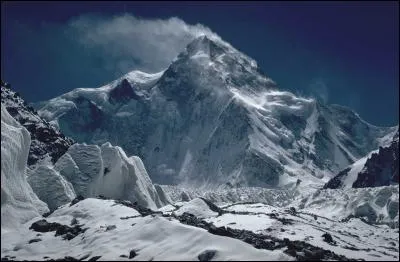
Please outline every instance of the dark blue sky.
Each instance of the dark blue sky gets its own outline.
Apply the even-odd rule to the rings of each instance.
[[[329,103],[335,103],[351,107],[364,119],[374,125],[389,126],[398,124],[399,88],[399,4],[395,2],[252,2],[240,2],[52,2],[2,2],[2,39],[1,78],[7,81],[29,101],[38,101],[48,99],[78,87],[96,87],[115,79],[118,74],[98,65],[108,59],[92,50],[83,49],[69,42],[63,26],[76,17],[90,13],[105,17],[128,12],[136,17],[146,19],[165,19],[176,16],[191,25],[199,23],[209,28],[233,46],[256,60],[264,72],[276,82],[280,87],[302,95],[316,94]],[[128,68],[133,64],[129,63],[124,71],[130,71],[136,68]]]

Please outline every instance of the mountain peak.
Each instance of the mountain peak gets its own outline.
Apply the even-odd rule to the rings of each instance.
[[[186,50],[187,54],[191,57],[196,56],[204,56],[211,57],[211,58],[224,53],[228,51],[226,47],[222,46],[222,44],[212,40],[208,37],[205,35],[201,35],[195,39],[187,45]]]

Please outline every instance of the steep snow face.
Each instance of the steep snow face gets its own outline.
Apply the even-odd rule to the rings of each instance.
[[[106,143],[101,146],[81,144],[74,144],[68,150],[54,165],[54,170],[58,172],[68,180],[72,184],[77,195],[85,197],[92,197],[100,195],[111,198],[129,200],[133,202],[137,201],[141,205],[154,209],[165,204],[160,198],[158,193],[148,175],[142,161],[137,156],[127,157],[124,151],[119,147],[113,147],[110,143]],[[164,195],[163,201],[167,200]]]
[[[28,169],[28,182],[32,188],[34,192],[39,198],[47,204],[51,212],[58,208],[60,206],[70,202],[76,197],[73,187],[67,180],[56,171],[54,170],[52,165],[41,164],[41,165],[35,167],[35,169],[31,170]]]
[[[32,218],[49,211],[45,203],[39,200],[28,183],[26,177],[27,161],[30,143],[30,137],[28,131],[17,122],[8,112],[2,102],[1,107],[1,229],[2,233],[17,227],[22,223],[24,223]]]
[[[37,237],[37,232],[28,229],[30,225],[38,219],[26,223],[18,232],[14,231],[7,234],[2,234],[1,256],[15,256],[17,260],[43,260],[44,255],[51,259],[65,258],[66,256],[84,260],[97,260],[93,257],[101,258],[98,260],[139,261],[157,260],[194,261],[199,260],[199,256],[208,250],[212,251],[211,259],[220,261],[247,260],[265,261],[270,260],[289,260],[293,258],[278,250],[273,251],[257,249],[249,244],[239,240],[212,234],[203,229],[182,224],[175,219],[162,217],[159,215],[142,217],[139,212],[134,209],[118,204],[111,200],[86,199],[72,206],[66,205],[57,210],[47,218],[49,222],[57,222],[65,225],[74,219],[87,230],[80,235],[68,241],[63,239],[59,236],[55,236],[54,232],[46,232]],[[40,237],[41,241],[28,244],[29,240]]]
[[[399,150],[398,129],[397,132],[392,134],[392,139],[384,138],[385,144],[384,146],[380,146],[379,149],[372,151],[366,156],[360,159],[342,171],[325,185],[324,188],[351,188],[384,186],[399,183]]]
[[[368,124],[350,109],[334,105],[323,105],[312,99],[298,97],[289,92],[277,90],[275,83],[261,72],[254,61],[225,43],[202,36],[194,40],[171,64],[165,71],[151,75],[135,71],[105,86],[96,89],[80,88],[41,104],[39,114],[50,121],[57,122],[61,130],[80,142],[101,144],[107,141],[120,146],[128,153],[138,155],[144,162],[153,180],[161,184],[177,184],[196,187],[214,187],[223,185],[227,187],[248,186],[278,187],[293,186],[300,179],[303,187],[317,187],[325,183],[335,174],[372,150],[376,149],[393,128],[376,127]]]
[[[28,158],[28,165],[32,165],[45,158],[47,154],[51,157],[53,163],[63,154],[67,151],[68,147],[73,143],[72,139],[64,136],[59,130],[37,115],[33,108],[27,105],[25,101],[15,92],[2,84],[1,89],[1,102],[7,109],[11,116],[29,131],[31,139]]]

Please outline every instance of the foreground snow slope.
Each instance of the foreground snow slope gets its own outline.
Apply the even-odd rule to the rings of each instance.
[[[68,150],[54,165],[54,170],[58,172],[72,184],[77,195],[85,197],[95,197],[99,195],[115,199],[129,200],[133,202],[137,202],[144,206],[155,209],[163,205],[167,204],[164,196],[161,200],[159,194],[152,183],[140,158],[135,156],[127,157],[124,151],[119,147],[114,147],[110,143],[106,143],[100,146],[95,145],[77,144],[72,145]]]
[[[328,218],[324,216],[326,212],[307,212],[304,210],[291,211],[287,208],[278,207],[260,203],[244,204],[239,203],[220,206],[219,215],[215,215],[214,210],[201,208],[202,211],[193,209],[193,201],[201,202],[201,199],[197,198],[189,202],[177,203],[162,208],[159,210],[166,214],[188,212],[206,219],[204,220],[212,223],[217,227],[221,227],[225,226],[234,229],[244,229],[262,235],[283,240],[286,238],[293,241],[299,241],[334,252],[347,258],[371,260],[385,260],[396,261],[399,257],[399,241],[398,228],[394,229],[384,225],[370,225],[357,218],[353,218],[343,221]],[[327,241],[323,234],[329,234],[333,241]],[[203,202],[203,206],[208,206]]]
[[[50,222],[56,222],[68,225],[73,220],[87,230],[70,240],[65,240],[60,236],[55,237],[54,232],[38,233],[27,228],[38,219],[34,219],[22,226],[18,232],[11,232],[1,236],[2,243],[1,250],[2,257],[9,256],[21,260],[37,260],[62,258],[66,256],[77,258],[88,258],[100,256],[99,260],[130,260],[137,261],[160,260],[199,260],[198,256],[208,250],[214,253],[213,260],[290,260],[293,259],[279,251],[259,250],[239,240],[210,234],[206,230],[181,224],[177,220],[158,216],[147,216],[143,217],[134,209],[118,204],[111,200],[86,199],[72,206],[67,205],[57,210],[46,219]],[[30,239],[41,239],[36,242],[28,244]],[[137,255],[130,259],[131,251]]]
[[[27,161],[30,143],[30,137],[28,131],[12,118],[3,104],[1,104],[1,232],[17,228],[20,224],[25,222],[32,218],[49,211],[48,207],[35,195],[27,181],[26,175]]]
[[[80,142],[100,144],[108,141],[123,148],[127,153],[137,155],[142,159],[154,182],[162,184],[177,184],[208,188],[223,185],[228,187],[245,186],[278,187],[292,186],[299,178],[305,187],[321,186],[342,169],[381,145],[387,136],[396,130],[391,127],[376,127],[365,122],[351,109],[336,105],[324,105],[312,99],[300,97],[288,92],[277,89],[275,83],[261,72],[254,61],[226,43],[203,36],[195,39],[177,57],[166,70],[156,74],[150,74],[134,71],[100,88],[80,88],[38,105],[40,115],[60,127],[63,132]]]

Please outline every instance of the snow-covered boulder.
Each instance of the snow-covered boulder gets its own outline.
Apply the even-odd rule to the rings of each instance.
[[[106,143],[101,146],[81,144],[74,144],[68,150],[56,163],[54,169],[71,182],[77,195],[81,195],[84,197],[92,197],[100,195],[115,199],[120,199],[132,201],[147,207],[156,209],[167,203],[165,195],[160,199],[158,191],[163,189],[156,190],[140,158],[135,156],[127,157],[124,151],[119,147],[114,147],[110,143]]]
[[[27,159],[31,140],[28,131],[12,118],[3,104],[1,104],[1,232],[6,231],[9,229],[18,227],[21,224],[33,218],[49,211],[48,207],[34,193],[27,181],[26,177]]]
[[[50,211],[54,211],[56,209],[60,206],[65,204],[73,200],[76,196],[72,185],[62,176],[58,172],[54,170],[52,166],[44,165],[39,165],[33,170],[29,171],[28,182],[37,196],[48,205]]]
[[[199,218],[206,218],[211,217],[218,216],[218,212],[213,211],[210,207],[203,199],[199,198],[196,198],[186,203],[178,209],[179,210],[174,211],[174,214],[179,216],[186,212],[187,213],[194,215]]]

